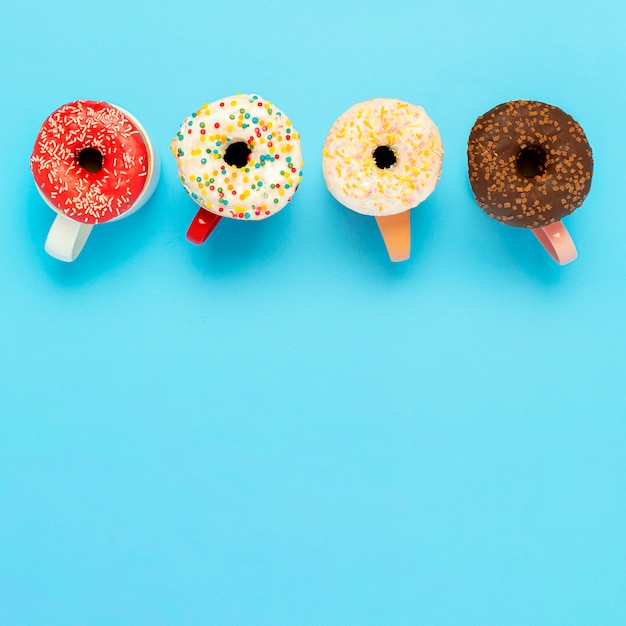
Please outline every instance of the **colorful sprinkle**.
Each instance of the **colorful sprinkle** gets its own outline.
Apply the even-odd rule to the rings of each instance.
[[[263,219],[284,207],[289,200],[284,190],[294,186],[294,174],[303,166],[299,135],[292,130],[291,123],[280,111],[255,95],[239,95],[202,107],[204,121],[195,126],[189,117],[182,124],[189,129],[187,134],[179,132],[172,142],[172,150],[177,160],[180,180],[198,204],[215,213],[223,213],[228,203],[224,196],[234,197],[236,206],[228,209],[228,216],[240,219]],[[243,142],[250,152],[245,159],[245,152],[236,157],[230,151],[237,142]],[[220,163],[217,171],[207,161],[205,154],[211,154]],[[215,187],[214,182],[219,173],[226,187]],[[281,156],[284,152],[290,154],[286,159],[287,167],[279,165]],[[205,126],[211,126],[215,134],[205,133]],[[251,172],[258,173],[252,181],[247,175]],[[228,151],[232,160],[227,162],[224,157]],[[210,147],[201,144],[205,140]]]

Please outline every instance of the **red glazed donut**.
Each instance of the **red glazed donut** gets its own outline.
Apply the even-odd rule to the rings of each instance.
[[[139,208],[139,201],[152,174],[154,159],[145,133],[137,121],[125,111],[106,102],[79,100],[61,106],[46,119],[37,136],[31,159],[31,169],[39,192],[51,207],[73,220],[86,224],[99,224],[118,218],[131,209]]]

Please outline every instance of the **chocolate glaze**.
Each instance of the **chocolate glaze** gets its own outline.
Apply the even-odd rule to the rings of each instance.
[[[589,192],[593,170],[592,152],[582,128],[572,117],[557,107],[536,101],[517,100],[500,104],[478,118],[471,131],[468,142],[468,170],[470,183],[478,204],[492,218],[515,227],[535,228],[547,225],[568,215],[580,206]]]

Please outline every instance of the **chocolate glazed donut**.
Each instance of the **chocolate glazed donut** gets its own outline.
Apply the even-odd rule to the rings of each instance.
[[[592,152],[581,126],[569,115],[557,107],[537,101],[518,100],[500,104],[478,118],[471,131],[468,142],[468,170],[470,183],[477,202],[489,216],[507,225],[531,229],[557,262],[564,264],[576,258],[575,248],[560,220],[580,206],[589,192],[593,170]],[[567,238],[572,248],[567,252],[562,243]]]

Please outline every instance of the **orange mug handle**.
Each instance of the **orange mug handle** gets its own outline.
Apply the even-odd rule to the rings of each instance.
[[[197,245],[203,244],[222,218],[221,217],[210,212],[204,208],[200,208],[189,227],[186,236],[187,240]]]
[[[410,225],[410,210],[387,216],[377,216],[376,221],[386,246],[391,261],[396,262],[406,261],[410,255],[411,244]]]
[[[577,250],[573,241],[567,230],[561,221],[557,221],[548,225],[531,230],[543,246],[553,259],[560,265],[565,265],[575,260],[578,255]]]

